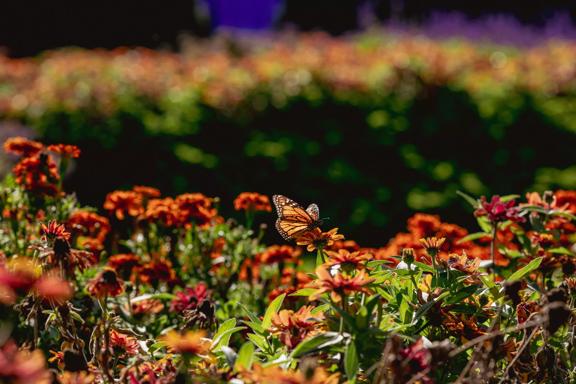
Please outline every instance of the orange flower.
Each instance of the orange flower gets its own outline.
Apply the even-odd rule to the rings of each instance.
[[[64,224],[59,224],[55,221],[49,221],[48,225],[42,224],[41,227],[43,234],[47,239],[52,241],[57,238],[59,239],[70,240],[70,233],[66,231]]]
[[[333,245],[329,247],[328,246],[326,250],[337,251],[341,249],[345,249],[349,251],[350,252],[354,252],[360,250],[360,246],[353,240],[344,240],[342,241],[338,240],[340,241],[335,241]]]
[[[183,334],[172,330],[162,337],[161,340],[165,343],[169,350],[175,353],[197,355],[204,355],[208,353],[210,349],[211,341],[205,338],[207,332],[203,331],[188,331]]]
[[[311,286],[318,289],[310,295],[309,300],[317,300],[323,293],[330,292],[331,299],[335,302],[340,302],[342,297],[354,292],[359,292],[370,293],[370,289],[364,287],[375,280],[366,276],[365,270],[362,270],[354,276],[346,275],[337,272],[333,277],[330,273],[324,266],[318,266],[316,269],[316,274],[318,279],[312,282]]]
[[[554,193],[556,200],[556,205],[565,209],[574,214],[576,213],[576,191],[570,190],[559,190]]]
[[[140,258],[133,254],[119,254],[111,256],[108,260],[108,266],[115,271],[125,279],[129,279],[134,269],[140,265]]]
[[[50,155],[42,153],[33,156],[24,158],[12,169],[15,176],[16,183],[25,189],[31,192],[53,196],[58,193],[58,184],[60,177],[56,164]]]
[[[373,255],[370,253],[362,251],[350,252],[345,249],[341,249],[337,252],[329,251],[325,252],[328,256],[328,260],[325,264],[328,266],[339,265],[346,271],[350,271],[355,269],[359,269],[363,268],[366,262],[373,259]]]
[[[323,367],[315,367],[312,372],[292,371],[284,370],[276,365],[265,367],[257,364],[249,371],[243,371],[240,375],[244,383],[249,384],[257,384],[261,383],[274,384],[335,384],[339,383],[339,374],[337,373],[329,375]]]
[[[117,296],[123,292],[123,285],[122,281],[118,279],[116,272],[110,268],[106,268],[101,272],[87,284],[87,289],[90,294],[98,298],[102,298],[108,296]]]
[[[132,302],[131,308],[133,316],[148,315],[156,314],[160,312],[164,309],[164,304],[160,300],[152,299],[145,299],[136,302]]]
[[[290,348],[294,348],[298,344],[306,338],[321,330],[324,317],[323,313],[311,314],[315,308],[311,306],[303,306],[296,313],[292,310],[282,310],[275,314],[272,320],[271,332],[279,337],[281,342]]]
[[[0,350],[0,383],[21,384],[48,384],[52,383],[52,375],[46,367],[46,363],[44,355],[41,350],[28,351],[26,350],[19,350],[14,342],[8,341]]]
[[[142,199],[142,195],[133,191],[114,191],[107,195],[104,205],[104,209],[108,211],[110,214],[114,214],[118,220],[124,220],[128,216],[136,217],[143,213]]]
[[[477,273],[480,265],[480,259],[477,258],[469,259],[465,252],[461,254],[453,253],[449,254],[447,258],[441,257],[438,259],[445,264],[450,268],[469,274],[473,274]]]
[[[446,240],[446,238],[429,237],[425,238],[422,238],[418,240],[427,251],[430,255],[436,255],[438,252],[440,248],[444,243]]]
[[[160,282],[168,282],[168,283],[176,281],[176,273],[172,267],[172,264],[167,260],[154,260],[148,263],[137,269],[137,277],[142,283],[146,284],[150,284],[155,287]]]
[[[22,137],[14,137],[7,139],[4,143],[4,151],[22,156],[27,157],[33,156],[39,153],[43,148],[42,143],[38,142]]]
[[[92,238],[104,243],[106,237],[110,230],[110,224],[108,219],[93,212],[81,210],[78,210],[71,214],[67,222],[68,226],[75,235],[86,236]]]
[[[79,148],[77,146],[73,145],[60,144],[56,144],[54,145],[50,145],[48,146],[48,150],[52,152],[57,153],[64,157],[74,158],[78,158],[80,156],[81,152]]]
[[[210,224],[217,214],[216,210],[212,205],[212,199],[208,198],[204,195],[200,193],[188,193],[176,197],[176,204],[177,204],[180,216],[180,224],[189,227],[193,222],[202,227]]]
[[[234,201],[234,206],[236,210],[255,211],[264,211],[271,212],[272,210],[270,202],[268,196],[253,192],[244,192],[239,194]]]
[[[72,297],[73,293],[73,289],[69,283],[53,274],[49,274],[40,278],[34,285],[34,291],[36,292],[37,296],[49,302],[52,302],[61,305]]]
[[[314,228],[314,229],[305,233],[297,238],[296,241],[297,245],[306,246],[307,251],[311,252],[319,248],[323,249],[323,248],[332,246],[335,242],[344,239],[343,235],[337,233],[339,228],[333,228],[327,232],[323,232],[318,228]]]
[[[266,264],[271,264],[279,262],[296,262],[301,253],[300,250],[295,248],[288,245],[274,245],[269,247],[263,252],[256,257],[261,263]]]
[[[116,348],[120,349],[124,351],[129,355],[136,355],[139,350],[139,345],[137,339],[131,336],[118,332],[114,329],[110,331],[110,345],[111,349],[116,349]],[[114,353],[113,351],[110,352]]]
[[[142,195],[143,197],[148,198],[158,198],[162,195],[159,189],[147,186],[133,186],[133,191]]]
[[[14,299],[16,294],[25,295],[31,289],[40,277],[41,273],[41,268],[31,259],[17,257],[19,258],[13,258],[10,262],[3,266],[0,266],[0,287],[2,287],[2,293],[3,299],[0,300],[4,302]]]
[[[145,220],[152,222],[159,223],[167,227],[171,227],[177,225],[179,222],[180,218],[178,206],[173,198],[165,198],[163,199],[153,199],[148,202],[144,216]]]

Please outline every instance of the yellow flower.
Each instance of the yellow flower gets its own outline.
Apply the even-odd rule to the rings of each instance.
[[[203,331],[188,331],[183,334],[172,330],[162,337],[161,340],[165,343],[169,350],[175,353],[199,355],[204,355],[209,352],[211,343],[209,339],[205,338],[207,332]]]

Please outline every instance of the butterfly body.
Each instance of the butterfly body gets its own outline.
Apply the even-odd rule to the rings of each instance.
[[[283,195],[274,195],[273,200],[278,216],[276,223],[276,228],[282,237],[286,240],[291,240],[322,225],[323,221],[319,217],[319,207],[315,204],[311,204],[305,209],[299,204]]]

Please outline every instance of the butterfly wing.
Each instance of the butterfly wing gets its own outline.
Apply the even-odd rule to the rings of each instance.
[[[316,225],[317,221],[313,210],[304,209],[304,208],[294,201],[282,195],[273,195],[273,201],[279,217],[276,222],[276,228],[283,238],[287,240],[290,240],[307,231],[308,231]]]
[[[311,217],[314,221],[318,221],[319,219],[319,207],[315,204],[310,204],[306,209],[306,211]]]

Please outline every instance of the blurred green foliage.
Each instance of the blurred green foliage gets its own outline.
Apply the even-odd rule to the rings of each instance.
[[[367,35],[350,39],[334,39],[319,34],[248,43],[235,49],[212,42],[199,44],[180,54],[144,51],[58,51],[30,61],[1,60],[0,73],[0,114],[33,126],[44,141],[80,144],[85,151],[68,183],[86,203],[99,204],[107,191],[133,184],[150,184],[170,193],[197,190],[229,201],[239,192],[283,193],[305,203],[318,202],[323,215],[345,225],[342,232],[371,245],[402,228],[410,210],[437,212],[450,221],[468,223],[455,192],[459,189],[473,195],[576,187],[576,169],[573,162],[576,137],[576,44],[557,42],[525,50],[452,41],[441,42],[417,38],[383,38]]]

